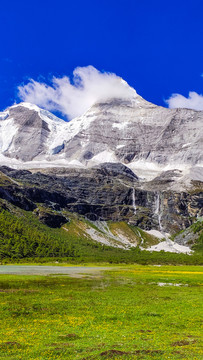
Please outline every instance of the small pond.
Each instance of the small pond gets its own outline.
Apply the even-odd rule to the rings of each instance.
[[[101,271],[108,270],[112,269],[108,267],[101,267],[71,266],[55,266],[33,265],[0,265],[0,274],[4,274],[25,275],[51,275],[58,274],[65,275],[74,276],[78,277],[84,275],[99,275]]]

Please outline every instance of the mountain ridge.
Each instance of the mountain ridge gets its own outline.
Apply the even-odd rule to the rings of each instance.
[[[111,99],[96,103],[81,116],[67,122],[33,104],[23,103],[12,106],[0,114],[0,170],[7,181],[0,186],[0,198],[26,211],[31,212],[50,225],[53,220],[57,223],[63,221],[63,212],[75,213],[104,229],[107,222],[124,222],[130,226],[136,226],[161,238],[166,238],[166,242],[151,249],[174,249],[169,236],[190,226],[203,215],[203,177],[202,128],[203,112],[184,109],[168,109],[160,107],[146,101],[138,95],[133,99]],[[90,229],[89,237],[101,239],[99,235]],[[120,232],[120,241],[126,241]]]
[[[0,115],[0,138],[1,164],[6,164],[6,158],[11,165],[24,167],[35,166],[35,162],[44,163],[43,166],[72,166],[91,167],[103,162],[120,162],[128,166],[133,170],[142,167],[146,167],[149,173],[150,168],[156,173],[165,168],[175,169],[188,168],[195,166],[202,166],[203,162],[202,147],[202,134],[201,125],[203,118],[203,112],[186,109],[168,109],[160,107],[148,102],[139,96],[129,100],[114,99],[96,103],[81,116],[67,122],[32,104],[24,103],[10,107]]]

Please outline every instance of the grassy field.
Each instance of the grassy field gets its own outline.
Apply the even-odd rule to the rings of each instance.
[[[171,359],[202,359],[201,346],[202,284],[203,267],[193,266],[158,266],[123,265],[113,266],[107,271],[75,278],[61,275],[39,276],[0,275],[0,306],[1,326],[0,359],[19,360],[71,359],[75,360],[112,359]]]

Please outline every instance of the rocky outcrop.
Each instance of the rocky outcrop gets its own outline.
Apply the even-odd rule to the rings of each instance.
[[[46,142],[49,136],[50,131],[47,122],[42,119],[37,112],[21,106],[10,108],[9,112],[9,116],[6,120],[10,126],[11,121],[16,131],[10,143],[6,149],[5,147],[4,155],[13,158],[20,159],[24,161],[29,161],[33,159],[41,153],[45,151],[46,146]]]
[[[42,172],[14,170],[4,166],[0,170],[22,185],[21,186],[13,185],[12,190],[10,186],[4,189],[4,194],[10,193],[11,199],[18,207],[18,201],[12,197],[14,192],[20,198],[29,201],[28,211],[34,209],[40,203],[48,209],[54,210],[59,212],[65,209],[71,212],[75,212],[93,221],[124,221],[147,230],[156,229],[162,232],[174,233],[189,226],[195,221],[197,216],[203,216],[203,187],[200,181],[198,189],[194,187],[188,191],[173,191],[168,184],[168,175],[156,179],[154,183],[149,184],[139,180],[137,176],[123,164],[111,164],[109,163],[89,169],[78,169],[60,168],[46,169]],[[163,182],[167,181],[163,189]]]
[[[37,208],[35,211],[35,213],[38,217],[39,221],[48,226],[52,228],[58,228],[60,227],[69,221],[69,219],[64,216],[60,214],[55,213],[48,211],[44,210],[46,209],[41,209]]]
[[[24,210],[29,211],[33,211],[36,207],[36,206],[21,190],[17,185],[10,185],[6,186],[3,186],[5,187],[0,186],[0,198],[6,200],[12,204]]]

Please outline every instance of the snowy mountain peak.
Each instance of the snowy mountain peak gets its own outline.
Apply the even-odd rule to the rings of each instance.
[[[19,107],[20,106],[24,107],[30,110],[34,110],[35,111],[40,112],[41,109],[36,105],[28,102],[20,102],[22,103],[14,104],[14,105],[10,107],[10,109],[14,109]]]
[[[98,101],[94,104],[92,106],[88,111],[91,109],[94,109],[98,107],[104,108],[105,107],[109,109],[112,108],[125,108],[125,107],[129,109],[130,108],[134,109],[139,108],[154,108],[158,107],[158,106],[150,102],[149,102],[140,96],[141,95],[135,94],[137,95],[133,97],[123,98],[109,98],[105,100],[99,101]]]
[[[12,106],[0,114],[0,151],[2,159],[0,163],[7,164],[8,160],[21,163],[28,167],[37,166],[73,166],[77,165],[90,167],[105,162],[119,162],[125,164],[140,175],[156,175],[166,168],[171,169],[180,169],[184,167],[188,169],[193,166],[202,166],[203,161],[202,154],[202,128],[203,112],[185,109],[169,109],[154,105],[136,94],[136,96],[127,98],[113,98],[95,103],[82,115],[69,122],[65,122],[49,112],[29,103],[22,103]]]
[[[37,112],[38,114],[44,121],[49,122],[49,120],[52,120],[56,122],[63,122],[65,121],[61,119],[56,116],[47,110],[43,109],[42,109],[36,105],[31,103],[26,102],[22,102],[18,104],[16,104],[14,105],[9,108],[8,111],[13,109],[17,109],[21,107],[23,107],[26,109]]]

